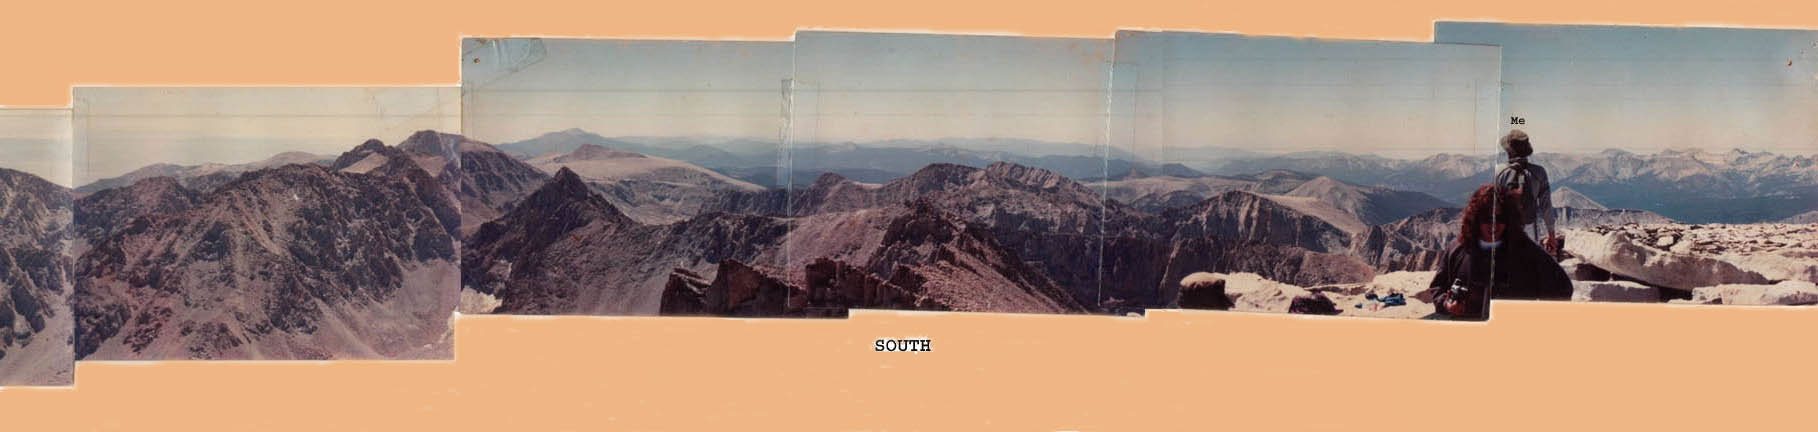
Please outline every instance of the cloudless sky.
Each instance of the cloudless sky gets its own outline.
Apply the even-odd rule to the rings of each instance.
[[[26,172],[57,184],[70,186],[72,181],[70,119],[68,109],[0,109],[0,167]]]
[[[1262,152],[1333,151],[1416,158],[1438,153],[1471,153],[1493,145],[1497,135],[1498,56],[1496,47],[1398,42],[1356,41],[1200,33],[1124,31],[1118,33],[1113,108],[1113,145],[1150,158],[1179,159],[1166,154],[1173,148],[1226,148]]]
[[[795,80],[791,135],[797,142],[831,142],[900,139],[980,138],[1015,138],[1096,145],[1104,141],[1106,96],[1109,80],[1112,41],[1100,39],[818,31],[801,31],[796,34],[793,75]]]
[[[117,176],[157,162],[191,166],[204,163],[245,163],[263,160],[283,152],[298,151],[333,157],[375,137],[393,146],[419,129],[458,133],[460,114],[456,88],[448,87],[243,87],[239,88],[205,87],[137,88],[117,87],[78,87],[74,91],[75,178],[78,185]]]
[[[1532,25],[1458,22],[1437,22],[1434,35],[1437,41],[1502,45],[1505,115],[1525,117],[1527,125],[1516,126],[1530,133],[1539,151],[1595,151],[1614,148],[1640,152],[1692,148],[1722,152],[1734,148],[1808,154],[1818,151],[1818,31],[1570,25]]]
[[[576,127],[606,136],[710,136],[779,140],[783,123],[783,82],[790,70],[790,43],[767,41],[597,40],[514,38],[510,39],[468,39],[463,42],[464,129],[472,137],[498,145]]]

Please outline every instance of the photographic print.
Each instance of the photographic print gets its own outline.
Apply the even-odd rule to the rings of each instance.
[[[196,360],[446,359],[452,357],[451,321],[458,296],[460,231],[458,134],[459,108],[453,87],[228,87],[144,88],[81,87],[74,89],[76,271],[76,356],[88,360]]]
[[[1108,207],[1100,194],[1085,183],[1106,176],[1105,97],[1110,78],[1111,40],[973,35],[797,31],[789,104],[788,163],[794,180],[781,213],[794,219],[794,231],[785,247],[788,258],[787,279],[800,280],[813,302],[831,300],[860,308],[1056,314],[1141,312],[1124,300],[1101,295],[1100,244],[1108,219],[1127,216],[1126,207]]]
[[[1109,296],[1139,300],[1143,306],[1348,316],[1486,320],[1491,288],[1526,283],[1489,272],[1490,255],[1532,257],[1539,247],[1510,238],[1493,223],[1505,208],[1496,192],[1480,190],[1489,183],[1487,151],[1497,138],[1498,51],[1496,47],[1377,41],[1354,41],[1176,32],[1120,31],[1116,39],[1116,61],[1110,98],[1110,154],[1131,157],[1144,170],[1128,170],[1093,184],[1113,203],[1123,203],[1132,216],[1106,239],[1104,268]],[[1499,287],[1498,295],[1521,293]]]
[[[0,108],[0,386],[56,386],[73,384],[74,350],[74,314],[70,307],[72,260],[68,254],[73,216],[71,205],[71,158],[70,115],[68,109],[20,109]]]
[[[464,129],[474,141],[462,149],[463,166],[472,183],[462,187],[466,239],[462,275],[463,313],[791,317],[844,315],[844,308],[810,307],[788,282],[776,279],[791,221],[766,209],[779,203],[790,178],[783,165],[784,83],[789,73],[791,44],[772,41],[586,40],[580,39],[472,38],[462,41]]]
[[[1727,28],[1684,28],[1586,25],[1528,25],[1440,21],[1435,31],[1437,41],[1501,45],[1503,54],[1502,129],[1511,142],[1492,160],[1499,185],[1525,182],[1536,193],[1526,198],[1545,211],[1523,217],[1532,238],[1554,238],[1555,260],[1573,278],[1573,301],[1644,302],[1744,305],[1818,305],[1818,164],[1818,31]]]

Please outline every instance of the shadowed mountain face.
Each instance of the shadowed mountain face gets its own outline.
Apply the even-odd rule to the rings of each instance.
[[[457,164],[441,133],[422,132],[395,148],[371,140],[340,156],[331,165],[297,164],[249,171],[204,193],[188,190],[172,178],[147,179],[122,189],[97,191],[76,204],[87,246],[76,262],[77,353],[81,358],[119,360],[194,359],[385,359],[442,358],[449,354],[447,322],[458,295],[457,236],[460,214],[451,185],[459,183]]]
[[[1394,222],[1375,226],[1354,240],[1351,246],[1351,254],[1384,271],[1426,271],[1436,269],[1443,256],[1457,241],[1462,221],[1462,208],[1439,208],[1420,213]]]
[[[462,235],[471,235],[482,224],[502,216],[509,208],[513,201],[530,193],[546,181],[550,176],[488,144],[471,140],[465,140],[458,146],[463,175],[459,190],[463,215]]]
[[[73,350],[69,343],[73,330],[73,316],[69,307],[71,260],[65,253],[72,219],[70,190],[27,173],[0,168],[0,385],[62,385],[70,383],[73,366]]]

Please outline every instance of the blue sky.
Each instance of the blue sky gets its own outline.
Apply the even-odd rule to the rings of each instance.
[[[796,34],[793,73],[795,81],[791,138],[799,142],[817,142],[998,137],[1085,144],[1101,144],[1105,128],[1105,91],[1109,82],[1112,41],[1100,39],[971,35],[801,31]]]
[[[1502,45],[1505,116],[1522,116],[1528,124],[1519,127],[1530,133],[1540,151],[1597,151],[1611,148],[1642,152],[1692,148],[1720,152],[1734,148],[1808,154],[1818,151],[1818,31],[1575,25],[1536,25],[1460,22],[1439,22],[1435,28],[1435,41]]]
[[[1149,158],[1176,159],[1163,153],[1175,148],[1230,148],[1264,152],[1336,151],[1416,158],[1438,153],[1470,153],[1495,144],[1499,66],[1496,47],[1393,42],[1245,36],[1232,34],[1127,31],[1118,33],[1112,130],[1113,144]]]

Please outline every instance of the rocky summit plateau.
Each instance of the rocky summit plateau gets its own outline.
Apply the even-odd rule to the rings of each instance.
[[[1576,299],[1594,301],[1621,301],[1650,300],[1640,293],[1654,293],[1654,301],[1685,303],[1745,305],[1801,305],[1818,304],[1818,244],[1818,224],[1788,224],[1784,223],[1732,224],[1631,223],[1565,231],[1566,251],[1571,257],[1563,263],[1578,282]],[[1626,282],[1628,288],[1620,290],[1609,288],[1610,282]]]

